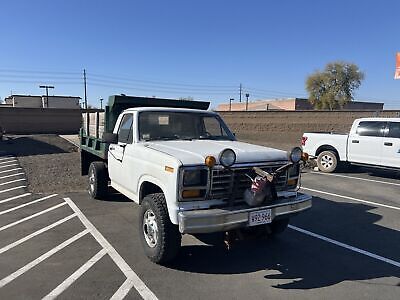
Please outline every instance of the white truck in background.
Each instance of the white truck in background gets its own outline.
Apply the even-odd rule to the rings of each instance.
[[[347,162],[352,164],[370,167],[400,170],[400,118],[361,118],[354,121],[349,134],[317,133],[304,133],[301,141],[304,153],[305,151],[312,157],[316,158],[319,170],[327,173],[334,172],[337,167],[339,162]]]

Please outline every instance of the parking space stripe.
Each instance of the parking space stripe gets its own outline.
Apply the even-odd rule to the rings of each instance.
[[[351,179],[363,181],[378,183],[383,184],[398,186],[400,186],[400,183],[396,183],[383,181],[370,179],[357,177],[344,175],[338,174],[325,173],[315,172],[308,172],[310,173],[305,173],[307,174],[322,175],[338,177]]]
[[[72,214],[49,225],[22,238],[2,248],[0,248],[0,254],[1,254],[25,242],[36,236],[49,230],[77,216],[74,212],[73,214]]]
[[[0,200],[0,204],[3,203],[11,201],[17,199],[31,195],[31,193],[26,193],[19,195],[15,196],[2,200]]]
[[[26,179],[24,178],[20,178],[22,179],[18,179],[10,181],[4,183],[0,183],[0,186],[9,184],[21,181],[26,181]]]
[[[46,196],[39,199],[28,202],[12,208],[2,211],[0,211],[0,215],[7,214],[5,213],[11,212],[24,207],[40,202],[53,197],[58,195],[56,194],[51,194],[53,195]]]
[[[129,288],[126,293],[134,286],[143,299],[158,299],[155,295],[138,276],[130,267],[126,262],[119,254],[115,249],[95,227],[86,217],[76,205],[70,198],[64,198],[72,210],[76,213],[78,217],[81,221],[90,231],[92,235],[103,248],[107,250],[107,252],[110,256],[127,278],[129,284],[124,284],[119,288],[117,292],[120,291],[122,286]]]
[[[395,261],[378,255],[359,248],[355,247],[349,245],[332,239],[315,233],[309,231],[292,225],[287,226],[294,230],[302,233],[322,240],[333,244],[341,247],[364,255],[369,257],[389,264],[400,268],[400,262]]]
[[[6,173],[18,170],[22,170],[22,169],[20,166],[19,168],[15,168],[13,169],[0,171],[0,173]]]
[[[46,296],[41,299],[44,300],[49,300],[54,299],[60,295],[63,292],[78,279],[87,271],[108,252],[104,249],[102,249],[95,255],[66,279]]]
[[[1,165],[13,162],[17,162],[19,160],[15,159],[11,159],[7,161],[4,161],[0,162],[0,166]]]
[[[4,226],[0,227],[0,231],[2,231],[14,226],[31,219],[46,213],[58,208],[67,204],[68,203],[64,202],[57,205],[56,205],[44,210],[19,220],[12,223],[10,223]]]
[[[17,173],[9,175],[2,176],[1,175],[0,180],[3,179],[9,178],[12,177],[22,175],[26,175],[22,172],[18,173]]]
[[[110,299],[111,300],[116,300],[123,299],[129,292],[135,284],[133,280],[129,278],[127,278],[123,284],[120,287],[114,294]]]
[[[20,276],[29,270],[43,261],[69,245],[82,237],[88,233],[89,231],[90,230],[86,229],[81,232],[75,235],[74,236],[55,247],[29,263],[1,280],[0,281],[0,288],[4,287],[6,285]]]
[[[3,168],[15,166],[19,166],[19,164],[17,163],[13,164],[10,164],[2,166],[0,166],[0,168]]]
[[[3,190],[0,190],[0,194],[3,193],[18,189],[22,188],[26,188],[28,186],[19,186],[15,187]]]
[[[318,193],[328,195],[346,199],[358,202],[360,202],[373,205],[375,206],[379,206],[392,209],[399,210],[400,210],[400,207],[393,206],[365,200],[347,196],[337,194],[308,188],[302,187],[300,188],[303,190],[304,190]]]
[[[0,161],[7,160],[8,159],[15,158],[15,156],[1,156]]]

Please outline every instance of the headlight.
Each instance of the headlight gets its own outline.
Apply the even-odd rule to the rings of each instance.
[[[290,158],[291,162],[296,163],[297,163],[301,160],[302,156],[303,153],[301,148],[300,147],[296,147],[292,149],[290,153]]]
[[[233,165],[234,164],[236,160],[236,156],[235,152],[231,149],[226,149],[222,151],[219,157],[219,160],[221,164],[225,167],[229,167]]]
[[[186,186],[202,186],[206,185],[207,175],[207,171],[205,170],[185,170],[183,176],[183,185]]]

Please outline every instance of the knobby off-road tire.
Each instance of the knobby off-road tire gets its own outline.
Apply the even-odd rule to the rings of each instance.
[[[91,197],[95,199],[103,199],[107,196],[108,190],[108,172],[106,166],[104,162],[92,162],[89,167],[88,178],[89,183],[88,190]]]
[[[158,264],[164,264],[173,260],[177,255],[181,246],[181,235],[178,229],[178,226],[171,223],[168,212],[165,197],[162,193],[155,193],[145,197],[140,207],[139,226],[140,237],[145,253],[150,260]]]
[[[338,159],[336,155],[333,151],[324,151],[319,154],[317,159],[317,163],[319,170],[325,173],[331,173],[335,171],[337,167],[338,163]]]

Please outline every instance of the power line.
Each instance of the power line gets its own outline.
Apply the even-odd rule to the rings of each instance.
[[[7,69],[0,69],[0,72],[18,73],[28,73],[45,74],[61,74],[68,75],[66,74],[73,75],[78,75],[81,73],[77,72],[68,72],[50,71],[46,71],[38,70],[40,71],[29,70],[25,70]]]

